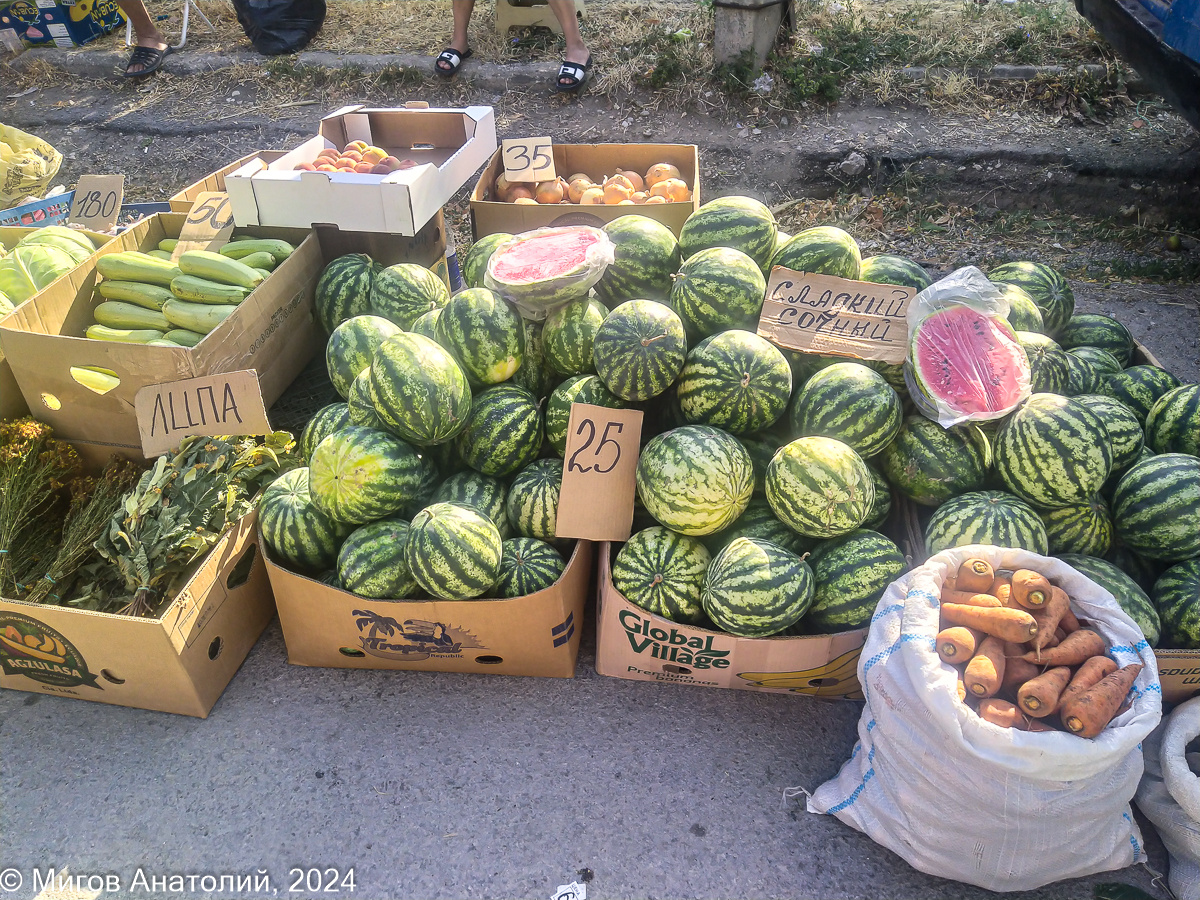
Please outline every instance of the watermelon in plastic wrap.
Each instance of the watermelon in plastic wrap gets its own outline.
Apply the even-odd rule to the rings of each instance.
[[[614,244],[603,230],[588,226],[546,227],[520,234],[496,248],[488,261],[483,284],[513,302],[526,318],[536,321],[544,320],[549,310],[586,295],[614,259]]]

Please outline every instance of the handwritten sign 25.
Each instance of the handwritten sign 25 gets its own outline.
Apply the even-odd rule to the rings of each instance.
[[[636,472],[643,414],[638,410],[620,410],[586,404],[572,404],[568,427],[561,487],[557,515],[556,532],[559,537],[573,537],[594,540],[622,541],[628,539],[632,525]]]

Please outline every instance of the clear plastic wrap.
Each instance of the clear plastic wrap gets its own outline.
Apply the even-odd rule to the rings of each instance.
[[[586,295],[614,260],[615,246],[603,230],[581,225],[542,228],[516,235],[496,248],[489,260],[484,277],[484,285],[514,303],[525,318],[534,321],[543,321],[550,310]]]

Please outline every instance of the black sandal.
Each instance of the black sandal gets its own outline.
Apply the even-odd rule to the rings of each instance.
[[[464,61],[472,57],[473,52],[470,48],[461,52],[454,48],[447,48],[441,52],[434,62],[435,73],[443,77],[448,78],[456,74]],[[445,67],[439,64],[443,62],[447,63]]]
[[[555,87],[558,92],[567,93],[578,93],[586,83],[589,77],[589,70],[592,60],[590,52],[588,58],[584,63],[575,63],[564,60],[560,67],[558,74],[555,80]]]
[[[125,67],[124,77],[131,78],[138,78],[150,75],[160,70],[167,55],[171,53],[173,48],[169,46],[161,50],[151,47],[136,46],[133,51]],[[129,71],[133,65],[142,65],[142,69],[135,71]]]

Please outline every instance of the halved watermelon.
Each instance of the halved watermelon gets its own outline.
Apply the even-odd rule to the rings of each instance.
[[[543,228],[520,234],[496,248],[488,261],[484,279],[485,285],[515,303],[526,317],[538,321],[544,319],[548,310],[585,295],[600,278],[614,258],[614,245],[603,230],[583,225]]]

